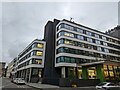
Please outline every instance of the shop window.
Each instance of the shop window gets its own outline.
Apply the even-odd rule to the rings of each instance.
[[[82,79],[82,69],[80,68],[77,69],[78,75],[78,79]]]
[[[43,52],[41,51],[37,51],[36,54],[38,56],[42,56],[43,54]]]
[[[114,77],[114,75],[113,71],[109,71],[110,77]]]

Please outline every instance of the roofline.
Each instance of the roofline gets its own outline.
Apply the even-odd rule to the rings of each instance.
[[[101,34],[107,35],[114,38],[118,39],[120,38],[115,37],[105,33],[98,30],[94,29],[91,28],[77,23],[64,19],[62,20],[65,21],[79,26],[92,30],[96,32],[103,33]]]

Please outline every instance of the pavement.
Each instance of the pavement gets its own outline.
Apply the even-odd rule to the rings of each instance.
[[[53,85],[44,84],[38,83],[26,83],[26,85],[36,88],[42,90],[96,90],[96,88],[92,86],[93,87],[61,87]]]

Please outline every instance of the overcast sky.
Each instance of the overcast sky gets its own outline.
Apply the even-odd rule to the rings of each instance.
[[[44,35],[44,27],[48,20],[52,20],[55,18],[62,20],[63,19],[70,19],[70,17],[74,18],[74,21],[83,25],[85,25],[103,32],[107,30],[115,27],[118,23],[118,3],[116,2],[101,2],[103,3],[97,2],[89,2],[81,3],[83,2],[75,3],[62,3],[47,2],[45,3],[39,2],[33,3],[35,2],[24,2],[14,3],[10,2],[8,3],[3,3],[2,6],[2,53],[3,51],[2,57],[3,55],[2,60],[7,62],[7,63],[11,61],[15,57],[33,40],[37,38],[40,39],[42,39]],[[1,36],[1,32],[0,34]]]

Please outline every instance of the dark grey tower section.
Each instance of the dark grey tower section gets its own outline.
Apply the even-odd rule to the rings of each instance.
[[[56,31],[56,25],[61,21],[54,19],[53,23],[52,21],[48,21],[46,25],[45,26],[44,39],[46,42],[46,47],[45,60],[45,64],[43,78],[42,83],[53,84],[58,85],[59,84],[59,80],[60,76],[59,77],[60,73],[60,69],[58,68],[53,67],[55,66],[55,45],[56,35],[55,37]]]

